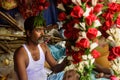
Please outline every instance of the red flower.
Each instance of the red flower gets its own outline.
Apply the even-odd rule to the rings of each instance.
[[[38,9],[39,9],[39,11],[45,10],[44,9],[44,8],[41,4]]]
[[[98,13],[102,10],[103,6],[102,4],[97,4],[94,8],[93,12]]]
[[[62,21],[66,19],[66,14],[64,12],[60,12],[62,13],[59,13],[58,18],[58,20]]]
[[[79,30],[75,28],[72,28],[72,30],[66,30],[64,31],[64,35],[67,39],[76,40],[78,38],[79,34],[79,32],[78,34]]]
[[[112,20],[113,18],[113,14],[108,11],[106,13],[102,14],[103,18],[105,18],[105,20]]]
[[[71,11],[70,15],[75,18],[80,18],[83,14],[84,13],[83,9],[79,6],[74,6],[72,12]]]
[[[102,27],[101,27],[103,31],[103,34],[106,33],[104,31],[109,30],[111,28],[109,20],[108,22],[107,20],[105,25],[105,22]],[[112,23],[112,22],[111,21],[111,23]]]
[[[118,5],[118,4],[111,2],[113,3],[109,3],[108,6],[110,11],[115,12],[117,11]]]
[[[116,46],[118,47],[113,47],[111,51],[114,55],[119,56],[120,56],[120,46]]]
[[[93,39],[97,37],[98,31],[96,28],[89,28],[87,32],[87,36],[89,39]]]
[[[110,61],[113,60],[117,57],[120,56],[120,46],[116,46],[118,47],[114,47],[110,49],[110,53],[108,57],[109,62]]]
[[[96,50],[92,50],[92,52],[91,53],[94,58],[96,58],[100,57],[100,53]]]
[[[110,53],[108,57],[108,60],[111,61],[115,59],[117,57],[111,53]]]
[[[79,51],[80,52],[73,52],[72,58],[75,60],[72,62],[77,63],[81,61],[82,61],[82,55],[83,53]]]
[[[84,38],[83,37],[80,41],[76,42],[76,47],[87,48],[89,48],[90,44],[88,39]]]
[[[87,25],[91,26],[92,24],[97,18],[94,14],[91,14],[85,18],[85,20],[87,24]]]

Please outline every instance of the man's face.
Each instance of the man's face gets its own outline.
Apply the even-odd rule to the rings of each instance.
[[[31,40],[34,44],[38,44],[42,42],[43,42],[44,29],[43,27],[39,27],[41,28],[36,28],[32,31],[30,39],[31,39]]]

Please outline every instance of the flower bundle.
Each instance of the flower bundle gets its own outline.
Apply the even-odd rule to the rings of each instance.
[[[66,70],[70,69],[74,69],[81,75],[80,80],[91,80],[91,79],[90,75],[94,67],[94,63],[95,59],[96,58],[100,56],[100,54],[96,49],[96,48],[98,45],[98,40],[101,35],[101,31],[100,33],[99,28],[101,25],[101,24],[99,16],[100,16],[102,12],[100,11],[104,8],[103,7],[102,1],[98,0],[58,0],[58,7],[60,11],[59,10],[58,20],[62,22],[63,23],[63,27],[62,28],[64,31],[64,35],[67,40],[66,45],[66,54],[68,57],[68,59],[72,61],[72,64],[70,66],[66,67]]]
[[[27,17],[32,16],[36,16],[37,15],[42,11],[48,8],[49,4],[50,5],[48,1],[46,0],[18,0],[19,4],[18,5],[19,10],[23,17],[24,18],[26,19]]]

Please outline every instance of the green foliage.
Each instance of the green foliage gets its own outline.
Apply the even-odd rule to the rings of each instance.
[[[38,14],[39,15],[35,17],[34,26],[39,27],[43,27],[44,26],[45,28],[46,24],[45,20],[42,15],[43,12],[42,12]]]

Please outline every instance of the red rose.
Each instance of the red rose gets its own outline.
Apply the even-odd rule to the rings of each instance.
[[[39,11],[42,11],[44,8],[41,4],[39,7]]]
[[[59,13],[58,18],[61,22],[62,21],[66,19],[66,14],[64,12],[60,12],[62,13]]]
[[[120,46],[116,46],[118,47],[113,47],[111,51],[112,54],[113,52],[113,55],[120,56]]]
[[[97,37],[98,30],[95,28],[89,28],[87,32],[87,36],[89,39],[93,39]]]
[[[102,27],[101,27],[103,31],[109,30],[111,27],[112,26],[106,26],[105,22]],[[105,33],[104,31],[103,33]]]
[[[80,41],[76,42],[76,47],[87,48],[89,48],[90,44],[88,39],[84,38],[83,37]]]
[[[103,14],[102,13],[102,17],[106,19],[104,20],[112,20],[113,18],[113,14],[109,13],[111,12],[107,12]]]
[[[79,50],[79,52],[73,52],[72,58],[75,60],[72,62],[77,63],[81,61],[82,61],[82,54]]]
[[[114,22],[110,20],[107,20],[105,23],[106,26],[110,28],[113,24]]]
[[[100,57],[100,53],[96,50],[92,50],[92,52],[91,53],[94,58],[96,58]]]
[[[117,12],[120,12],[120,4],[117,4],[118,8],[117,6]]]
[[[116,56],[111,53],[110,53],[108,57],[109,62],[110,61],[114,60],[117,56]]]
[[[84,13],[83,9],[79,6],[74,6],[72,11],[70,15],[75,18],[80,18],[83,14]]]
[[[115,12],[116,12],[118,7],[117,3],[112,3],[114,2],[108,4],[108,6],[110,11]]]
[[[116,46],[118,47],[114,47],[110,49],[110,53],[108,57],[109,62],[110,61],[113,60],[117,57],[120,56],[120,46]]]
[[[94,14],[91,14],[85,18],[85,20],[87,24],[87,25],[91,26],[92,24],[97,18]]]
[[[64,31],[64,35],[67,39],[76,40],[78,38],[79,34],[79,30],[75,28],[72,28],[72,30],[66,30]]]
[[[102,9],[103,5],[101,4],[97,4],[94,8],[94,10],[92,10],[96,13],[99,13]]]

